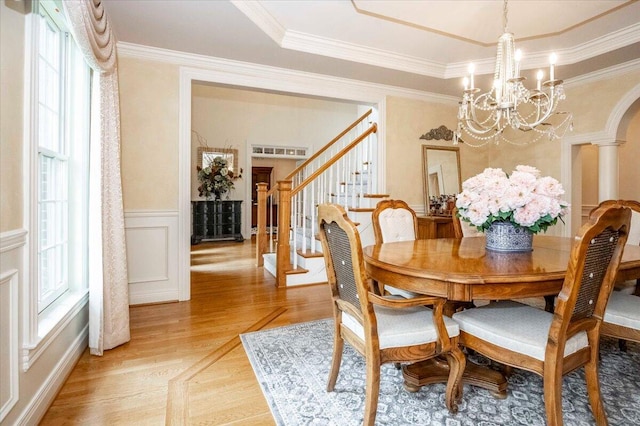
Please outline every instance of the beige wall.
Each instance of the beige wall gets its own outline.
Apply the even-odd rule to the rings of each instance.
[[[178,143],[179,77],[178,67],[174,65],[124,57],[120,57],[118,66],[120,90],[122,173],[124,205],[125,211],[138,210],[178,210]]]
[[[252,163],[252,167],[273,167],[272,174],[272,184],[276,184],[279,180],[283,180],[289,173],[295,169],[296,165],[296,160],[282,159],[260,158],[253,158]]]
[[[120,58],[123,170],[125,209],[175,209],[177,205],[178,70],[176,66],[129,58]],[[356,105],[218,87],[196,83],[193,87],[192,126],[214,147],[232,147],[240,150],[240,165],[246,164],[246,143],[304,146],[319,144],[329,139],[345,126],[341,118],[356,110]],[[395,97],[386,99],[387,191],[395,198],[402,198],[412,205],[423,205],[423,195],[421,146],[425,144],[450,146],[451,142],[419,140],[419,136],[443,124],[451,129],[455,128],[456,106]],[[486,167],[499,167],[509,172],[518,164],[534,165],[545,174],[561,179],[560,142],[543,140],[529,146],[493,145],[477,148],[460,143],[462,180],[482,171]],[[640,80],[640,71],[609,80],[570,85],[566,88],[568,98],[561,106],[574,114],[574,134],[602,131],[612,110],[624,94]],[[621,195],[627,193],[628,171],[634,172],[638,168],[621,166]],[[323,122],[341,123],[330,130]],[[575,182],[574,190],[581,190],[582,182]],[[628,143],[622,150],[633,153]],[[289,126],[299,122],[305,126]],[[236,198],[245,197],[239,193]]]
[[[23,157],[22,153],[23,137],[23,104],[24,34],[25,28],[24,15],[14,10],[10,9],[2,2],[0,17],[0,111],[1,122],[0,131],[0,233],[25,227],[23,220],[23,200],[22,196],[23,188],[22,165]]]
[[[583,205],[594,206],[598,204],[598,147],[594,145],[581,145],[582,177],[582,186],[581,190],[582,194],[582,201]]]
[[[386,172],[387,193],[393,198],[405,200],[409,205],[416,206],[424,205],[424,193],[422,163],[422,145],[451,146],[451,141],[423,140],[419,137],[435,128],[444,125],[450,129],[455,129],[456,108],[455,106],[396,97],[387,97],[386,102]],[[480,157],[465,155],[468,147],[460,145],[462,178],[470,176],[484,169],[485,160],[481,153]]]
[[[640,70],[617,75],[610,79],[593,81],[582,84],[567,84],[565,90],[567,99],[562,104],[562,109],[572,112],[574,119],[574,129],[573,134],[578,134],[601,131],[605,129],[606,124],[613,109],[625,94],[640,82]]]
[[[622,199],[631,199],[640,201],[640,107],[632,116],[627,129],[626,137],[626,141],[619,149],[619,160],[620,158],[619,171],[620,186],[619,197]]]

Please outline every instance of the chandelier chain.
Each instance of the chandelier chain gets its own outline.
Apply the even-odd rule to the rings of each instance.
[[[505,0],[503,6],[503,33],[507,33],[508,31],[508,0]]]

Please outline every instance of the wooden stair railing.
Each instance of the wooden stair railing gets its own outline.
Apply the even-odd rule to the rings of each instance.
[[[258,267],[263,265],[263,255],[269,251],[270,241],[272,246],[272,232],[267,233],[266,219],[268,214],[267,205],[269,200],[278,197],[276,259],[276,287],[286,287],[286,275],[296,269],[296,264],[292,265],[291,256],[290,233],[294,232],[294,244],[296,228],[301,224],[302,231],[306,233],[305,222],[306,218],[305,209],[315,209],[318,204],[327,200],[314,197],[313,191],[309,194],[305,194],[305,189],[321,180],[325,184],[320,191],[327,197],[335,196],[329,185],[346,185],[347,181],[338,183],[337,176],[326,177],[333,171],[332,167],[352,167],[348,164],[339,164],[346,156],[353,152],[359,145],[377,131],[377,125],[373,123],[350,142],[346,143],[341,139],[359,125],[371,114],[372,110],[369,110],[326,145],[274,186],[268,192],[266,183],[257,185],[257,212],[256,259]],[[339,149],[328,159],[322,159],[321,155],[335,148]],[[355,171],[354,178],[358,178],[359,171]],[[370,165],[372,161],[368,160],[363,164]],[[311,228],[312,234],[315,225],[311,222]],[[344,146],[340,147],[341,142]]]

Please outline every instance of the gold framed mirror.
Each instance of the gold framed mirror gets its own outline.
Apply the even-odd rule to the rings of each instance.
[[[424,196],[424,206],[426,215],[443,215],[447,216],[451,214],[452,205],[455,201],[455,195],[461,191],[461,177],[459,147],[451,147],[428,145],[422,145],[423,186]]]
[[[197,152],[198,167],[205,168],[212,162],[214,158],[219,156],[227,160],[229,169],[235,172],[239,171],[238,164],[238,149],[224,148],[198,147]]]

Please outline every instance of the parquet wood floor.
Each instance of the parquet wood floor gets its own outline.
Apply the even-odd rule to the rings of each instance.
[[[255,245],[249,239],[242,243],[232,242],[203,243],[192,247],[191,260],[191,301],[131,307],[131,341],[98,357],[90,356],[87,348],[42,420],[41,425],[181,425],[185,424],[236,425],[273,425],[273,419],[238,337],[242,332],[331,317],[330,292],[326,284],[276,290],[273,276],[254,266]]]

